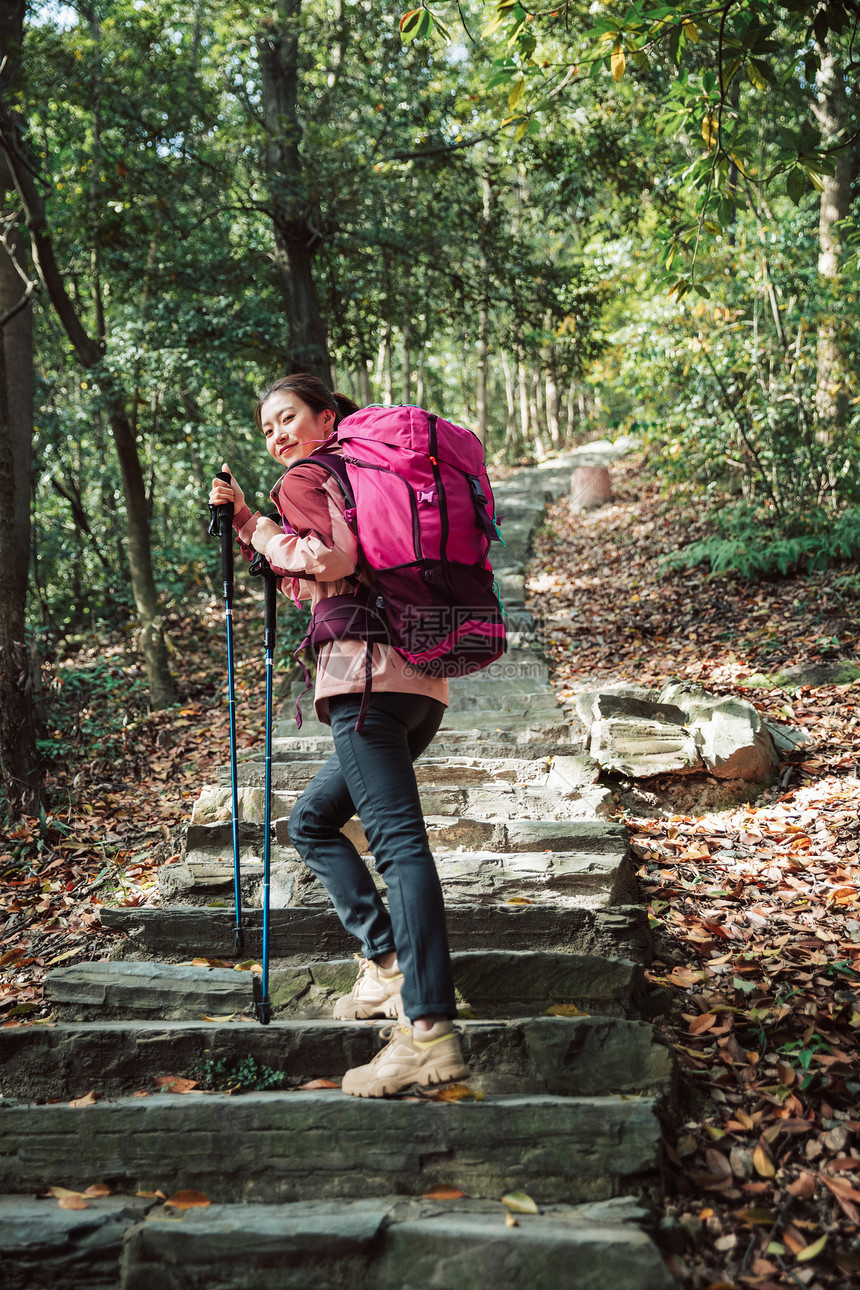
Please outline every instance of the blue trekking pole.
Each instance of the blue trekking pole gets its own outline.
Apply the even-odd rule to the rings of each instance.
[[[275,638],[277,578],[262,553],[258,553],[248,571],[253,575],[261,575],[264,580],[264,638],[266,677],[265,759],[264,782],[264,841],[262,906],[263,910],[262,945],[262,981],[258,983],[257,976],[252,979],[257,1019],[265,1026],[271,1021],[272,1007],[269,995],[269,934],[270,888],[271,802],[272,738],[273,714],[273,659]]]
[[[220,537],[223,590],[225,604],[227,651],[228,695],[232,807],[232,825],[235,907],[234,952],[242,951],[244,942],[241,903],[238,813],[237,741],[235,707],[235,677],[232,610],[234,583],[232,524],[234,512],[233,503],[226,503],[216,507],[210,504],[210,516],[209,535]],[[215,477],[227,483],[232,482],[229,473],[221,471]]]

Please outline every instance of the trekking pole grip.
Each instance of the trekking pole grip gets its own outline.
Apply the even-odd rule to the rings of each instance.
[[[276,605],[277,577],[263,554],[259,551],[249,566],[249,573],[254,576],[262,576],[264,580],[264,649],[269,650],[274,648],[276,621]]]
[[[234,574],[232,528],[235,507],[231,501],[217,506],[210,504],[210,523],[208,531],[211,536],[220,536],[221,548],[222,577],[225,601],[232,602],[234,587]],[[232,483],[230,474],[225,471],[218,471],[215,477],[225,483]]]

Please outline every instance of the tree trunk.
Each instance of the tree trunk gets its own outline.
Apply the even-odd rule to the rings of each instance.
[[[559,400],[558,389],[554,373],[551,368],[546,371],[545,382],[546,418],[550,441],[552,448],[558,450],[561,444],[561,438],[559,420]]]
[[[390,325],[386,325],[380,346],[379,365],[379,378],[382,383],[384,401],[386,405],[394,405],[392,357],[392,334]]]
[[[501,359],[505,383],[507,417],[506,421],[505,444],[508,455],[513,455],[516,449],[517,436],[516,401],[512,369],[506,351],[501,348]]]
[[[519,361],[518,366],[518,389],[519,395],[520,429],[523,442],[527,449],[529,448],[531,424],[530,417],[528,371],[524,361]]]
[[[322,241],[322,218],[318,207],[307,191],[300,148],[302,130],[298,120],[299,41],[302,0],[277,0],[277,14],[265,22],[257,40],[261,72],[263,113],[266,129],[264,165],[269,187],[275,242],[275,258],[287,321],[289,357],[287,362],[291,372],[308,372],[331,386],[332,380],[326,330],[322,318],[312,270],[314,256]]]
[[[0,338],[0,793],[5,814],[11,818],[38,813],[41,777],[36,746],[36,725],[25,625],[30,539],[30,508],[32,461],[33,405],[32,310],[27,280],[16,268],[23,258],[22,241],[15,230],[10,230],[0,251],[0,318],[3,322]],[[8,214],[11,180],[4,158],[0,154],[0,204],[4,217]]]
[[[547,454],[543,436],[543,417],[541,381],[539,372],[536,368],[532,373],[530,383],[529,398],[533,437],[535,452],[538,460],[544,460]]]
[[[416,392],[416,402],[419,407],[423,407],[425,402],[425,383],[426,361],[426,354],[423,340],[419,351]]]
[[[487,396],[489,363],[489,299],[490,293],[488,248],[487,244],[490,230],[492,189],[489,173],[485,170],[482,178],[481,281],[481,298],[479,314],[477,349],[477,383],[476,390],[477,418],[476,431],[482,443],[486,445],[488,424]]]
[[[23,241],[15,227],[6,222],[16,206],[13,176],[0,150],[0,213],[6,233],[0,249],[0,809],[10,818],[38,812],[41,780],[36,744],[36,722],[25,628],[25,617],[29,562],[33,419],[32,283],[24,265]],[[18,80],[25,0],[6,0],[0,6],[0,51],[6,58],[5,79],[8,95]]]
[[[833,442],[846,427],[849,401],[845,370],[845,359],[833,315],[829,309],[820,320],[818,330],[816,400],[819,440],[825,444]],[[849,216],[854,171],[852,146],[847,146],[836,153],[835,175],[824,175],[820,204],[818,273],[834,286],[840,274],[840,248],[837,224]],[[821,127],[824,145],[834,146],[842,133],[847,119],[848,105],[843,65],[832,49],[821,52],[818,97],[814,110]]]
[[[368,363],[366,359],[360,359],[357,369],[359,400],[363,406],[367,406],[373,402],[373,394],[368,367]]]
[[[19,124],[4,103],[0,117],[3,150],[25,212],[30,235],[33,260],[50,301],[81,365],[87,370],[94,370],[95,380],[105,397],[110,427],[118,452],[127,509],[127,539],[133,594],[141,622],[140,645],[144,656],[152,706],[159,709],[175,701],[153,575],[146,493],[136,441],[128,420],[125,393],[102,367],[103,344],[87,335],[76,305],[70,297],[56,259],[52,240],[48,229],[44,202],[34,182],[34,172],[26,157]]]
[[[403,342],[403,403],[412,404],[412,360],[411,337],[411,326],[407,321],[402,328]]]
[[[566,443],[570,445],[573,441],[575,430],[576,404],[576,387],[575,382],[571,380],[568,387],[567,402],[567,422]]]

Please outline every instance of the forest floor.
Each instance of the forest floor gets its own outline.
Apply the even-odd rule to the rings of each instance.
[[[737,695],[753,703],[762,715],[806,731],[812,741],[782,765],[776,785],[750,805],[704,814],[627,816],[659,955],[648,976],[667,1006],[657,1032],[676,1052],[682,1075],[673,1123],[665,1130],[661,1241],[681,1285],[706,1290],[844,1287],[860,1274],[860,961],[860,779],[860,680],[849,685],[744,688],[743,678],[860,654],[860,609],[854,570],[754,583],[690,569],[662,576],[662,557],[708,530],[645,474],[638,458],[614,467],[615,504],[574,514],[564,501],[551,509],[531,566],[532,611],[540,620],[559,698],[618,682],[659,687],[672,676],[701,683],[712,693]]]
[[[860,822],[860,684],[749,691],[739,684],[745,676],[860,653],[858,606],[846,570],[753,584],[691,570],[662,575],[661,555],[702,534],[702,528],[630,458],[614,467],[615,503],[573,516],[563,502],[552,509],[536,547],[530,585],[560,699],[611,682],[657,685],[674,675],[750,699],[763,715],[805,729],[813,741],[781,766],[778,783],[750,805],[704,815],[627,816],[659,952],[649,976],[665,1006],[656,1023],[660,1039],[676,1051],[682,1074],[673,1122],[666,1125],[660,1238],[678,1283],[693,1290],[837,1289],[860,1273],[860,991]],[[174,842],[200,787],[228,757],[222,605],[206,594],[169,620],[179,704],[165,713],[146,713],[145,688],[126,637],[98,638],[45,667],[49,805],[43,819],[25,819],[0,843],[0,1013],[3,1027],[51,1023],[43,979],[56,963],[104,957],[111,939],[99,924],[100,903],[154,904],[157,867],[174,859]],[[263,716],[262,628],[259,601],[245,578],[237,579],[236,649],[240,749],[261,744]]]

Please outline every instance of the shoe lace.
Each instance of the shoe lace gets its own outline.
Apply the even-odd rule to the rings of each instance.
[[[411,1028],[407,1025],[403,1025],[399,1020],[381,1028],[379,1037],[387,1041],[385,1047],[394,1042],[397,1036],[397,1032],[401,1032],[407,1035],[411,1035]],[[384,1047],[376,1056],[378,1057],[384,1050]]]

